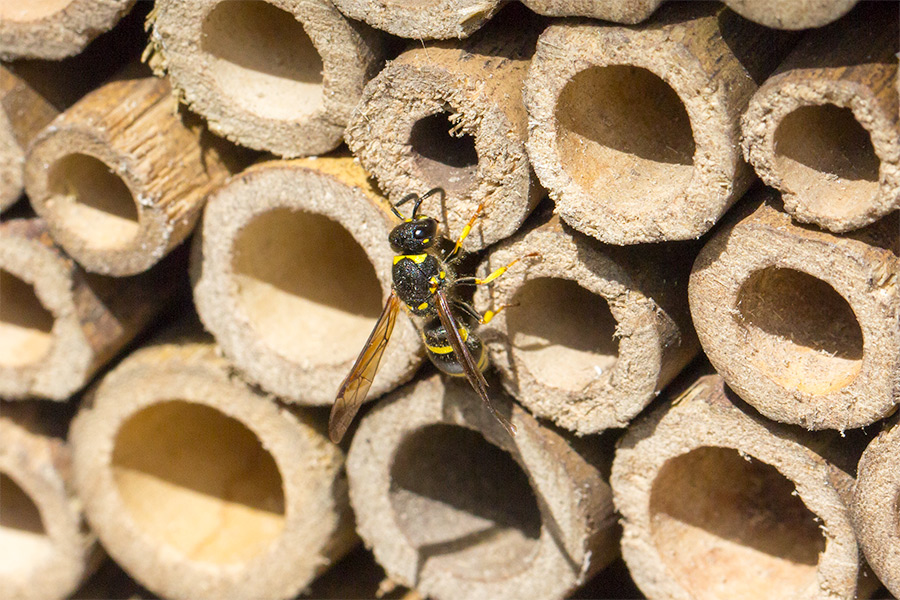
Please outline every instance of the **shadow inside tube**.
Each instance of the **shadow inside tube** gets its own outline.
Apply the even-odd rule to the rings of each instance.
[[[38,507],[18,484],[5,473],[0,472],[0,529],[4,528],[39,535],[45,535],[46,531]]]

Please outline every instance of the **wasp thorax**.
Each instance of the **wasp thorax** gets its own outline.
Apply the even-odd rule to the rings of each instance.
[[[389,241],[394,251],[405,254],[421,252],[433,246],[437,241],[438,223],[434,218],[421,216],[413,220],[407,220],[393,228],[389,236]]]

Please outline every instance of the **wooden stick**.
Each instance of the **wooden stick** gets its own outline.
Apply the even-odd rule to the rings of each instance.
[[[860,0],[723,0],[727,6],[745,18],[768,27],[793,30],[822,27],[844,16]]]
[[[466,38],[484,25],[502,6],[508,0],[431,0],[424,6],[416,3],[388,2],[381,0],[332,0],[338,9],[350,18],[360,20],[376,28],[401,37],[422,40],[460,38]]]
[[[636,24],[647,19],[659,7],[663,0],[521,0],[529,9],[539,14],[555,17],[587,17],[625,24]]]
[[[549,26],[541,36],[526,82],[524,96],[529,115],[528,152],[539,180],[547,188],[563,221],[606,243],[621,244],[691,239],[704,234],[753,181],[752,171],[742,160],[739,147],[739,119],[758,83],[777,66],[791,45],[794,35],[771,31],[746,21],[719,5],[691,2],[669,2],[657,12],[652,22],[638,27],[611,26],[589,21],[559,23]]]
[[[372,188],[364,171],[352,158],[346,156],[260,163],[236,177],[213,194],[205,213],[202,234],[195,241],[192,265],[195,304],[205,326],[215,335],[224,352],[248,378],[274,394],[302,404],[330,405],[372,330],[391,291],[392,252],[387,236],[396,222],[385,199]],[[398,320],[370,394],[373,398],[408,380],[424,358],[421,340],[410,320],[402,316]]]
[[[609,489],[598,470],[605,458],[580,456],[561,435],[541,425],[492,385],[490,397],[500,412],[510,417],[518,432],[513,439],[464,380],[447,380],[435,375],[397,391],[365,416],[353,440],[347,462],[351,499],[357,518],[359,533],[393,581],[415,588],[424,596],[444,600],[458,599],[561,598],[616,557],[618,532],[610,503]]]
[[[242,145],[289,158],[329,152],[340,144],[345,125],[366,84],[384,64],[386,37],[362,24],[348,20],[327,0],[268,0],[264,2],[233,2],[226,0],[163,0],[156,2],[151,39],[151,64],[158,73],[166,72],[184,103],[207,120],[212,131]]]
[[[113,81],[86,96],[54,120],[34,141],[26,158],[25,183],[28,196],[37,213],[45,219],[54,239],[88,271],[115,276],[131,275],[147,270],[186,238],[196,224],[207,195],[229,176],[227,158],[199,124],[184,121],[177,109],[177,103],[166,80],[151,77]]]
[[[70,453],[64,438],[64,427],[52,427],[46,420],[60,417],[35,403],[3,404],[0,419],[0,563],[0,597],[11,600],[42,600],[67,598],[94,568],[100,557],[95,536],[85,528],[81,509],[70,486]]]
[[[286,409],[230,374],[230,367],[196,325],[188,325],[129,356],[92,389],[71,428],[74,481],[88,519],[108,554],[148,589],[167,598],[291,598],[356,543],[342,472],[343,451],[329,442],[320,419]]]
[[[86,384],[92,375],[148,325],[173,296],[179,283],[177,273],[184,268],[184,256],[174,255],[152,270],[139,276],[117,279],[87,274],[54,244],[43,221],[39,219],[14,219],[0,224],[0,380],[0,396],[10,400],[34,396],[63,401]]]
[[[900,207],[900,120],[897,88],[898,14],[897,3],[863,3],[848,16],[828,27],[809,32],[795,50],[755,94],[743,118],[743,152],[766,183],[782,191],[785,209],[801,222],[813,223],[837,233],[864,226]]]
[[[706,376],[632,425],[618,444],[611,480],[616,507],[623,517],[622,553],[637,584],[649,598],[865,598],[877,585],[873,577],[861,577],[861,559],[845,503],[849,499],[856,456],[837,432],[810,433],[796,427],[773,423],[757,415],[730,391],[719,376]]]
[[[98,35],[112,28],[131,10],[136,0],[30,0],[25,2],[4,2],[0,12],[0,58],[7,61],[23,58],[35,58],[56,60],[78,54]]]
[[[486,273],[519,257],[526,257],[489,287],[478,287],[474,304],[481,312],[512,304],[482,329],[494,365],[499,369],[505,389],[537,416],[551,419],[557,424],[579,434],[596,433],[612,427],[625,427],[691,359],[699,348],[687,308],[686,295],[689,270],[696,248],[669,246],[662,253],[646,246],[638,249],[607,247],[565,226],[556,217],[503,243],[484,259],[478,271]],[[527,258],[530,253],[539,253],[540,258]]]
[[[432,187],[442,187],[447,195],[443,202],[437,200],[422,205],[425,213],[439,219],[450,236],[456,238],[479,204],[484,203],[484,214],[462,248],[473,252],[512,234],[538,202],[541,191],[531,172],[524,145],[526,134],[526,114],[521,99],[521,88],[541,23],[518,5],[512,5],[492,20],[490,25],[462,43],[443,42],[411,46],[369,83],[348,127],[346,141],[364,167],[378,179],[379,184],[395,201],[412,192],[423,193]]]
[[[745,208],[704,247],[695,262],[689,285],[690,308],[701,345],[716,369],[743,399],[769,418],[814,429],[848,429],[870,424],[888,415],[900,399],[900,330],[897,326],[900,298],[896,291],[900,252],[896,214],[852,235],[840,236],[793,224],[788,215],[780,211],[776,194],[762,190],[749,197]]]

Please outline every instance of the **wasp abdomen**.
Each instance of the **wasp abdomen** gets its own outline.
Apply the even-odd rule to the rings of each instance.
[[[439,319],[430,319],[423,327],[422,334],[428,357],[437,368],[444,373],[451,376],[464,376],[465,372],[458,358],[450,345],[445,328]],[[488,363],[487,355],[482,342],[478,336],[465,325],[460,322],[460,334],[464,341],[467,349],[471,355],[480,371],[484,371]]]

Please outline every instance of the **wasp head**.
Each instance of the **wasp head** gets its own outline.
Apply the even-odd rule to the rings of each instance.
[[[437,243],[438,223],[434,218],[421,215],[413,219],[408,219],[393,228],[389,236],[389,241],[394,251],[399,253],[408,254],[420,253],[433,246]]]

